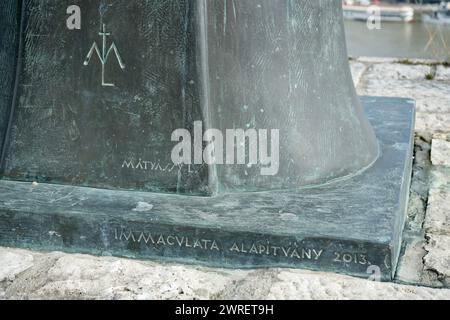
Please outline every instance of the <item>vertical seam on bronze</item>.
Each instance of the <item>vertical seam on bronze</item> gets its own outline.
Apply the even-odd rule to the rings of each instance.
[[[20,29],[19,27],[18,42],[16,49],[17,56],[16,57],[16,62],[14,84],[13,95],[11,100],[11,104],[8,117],[8,121],[6,127],[5,134],[2,143],[1,147],[2,147],[0,155],[0,179],[4,172],[5,161],[6,155],[6,151],[9,145],[9,140],[11,132],[11,128],[14,116],[17,100],[21,69],[22,69],[22,65],[24,38],[25,17],[26,5],[24,0],[18,0],[18,12],[20,12],[19,21]]]
[[[201,87],[200,101],[203,111],[203,116],[206,127],[202,126],[207,130],[210,129],[212,124],[211,122],[210,105],[211,101],[210,96],[209,52],[208,47],[208,17],[207,13],[208,9],[208,0],[198,0],[198,22],[199,38],[198,43],[200,51],[199,58],[200,56],[200,89]],[[218,184],[217,165],[208,165],[208,184],[212,195],[216,195],[218,192]]]

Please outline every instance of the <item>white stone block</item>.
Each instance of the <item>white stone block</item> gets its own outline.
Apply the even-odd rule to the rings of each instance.
[[[438,139],[433,139],[432,143],[431,160],[434,166],[450,166],[450,142],[444,140]]]

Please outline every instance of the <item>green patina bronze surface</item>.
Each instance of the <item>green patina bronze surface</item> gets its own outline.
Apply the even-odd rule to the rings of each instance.
[[[365,113],[355,92],[348,65],[340,0],[210,0],[115,0],[11,1],[0,4],[2,31],[0,53],[3,78],[0,84],[0,140],[2,153],[0,191],[0,245],[177,261],[223,267],[296,267],[339,272],[360,276],[376,271],[385,280],[391,279],[395,271],[400,249],[411,173],[414,102],[404,99],[364,98]],[[208,129],[279,130],[280,142],[279,172],[274,175],[262,175],[260,165],[175,165],[170,156],[176,143],[170,138],[175,129],[185,129],[195,137],[195,121],[203,122],[202,132]],[[80,30],[67,28],[68,6],[80,7],[81,19]]]
[[[383,280],[391,280],[395,271],[401,244],[401,236],[406,215],[406,205],[409,193],[414,123],[414,101],[403,99],[366,97],[363,103],[381,141],[382,155],[372,168],[350,179],[314,188],[258,193],[225,194],[215,197],[196,197],[128,191],[120,191],[41,184],[34,186],[30,183],[0,181],[0,244],[44,250],[56,250],[180,262],[222,267],[289,267],[338,272],[367,278],[378,269]]]
[[[370,165],[378,155],[377,142],[357,99],[348,65],[340,1],[270,0],[245,1],[169,0],[110,1],[101,0],[24,1],[21,65],[17,96],[3,166],[5,179],[46,182],[106,188],[205,195],[234,191],[258,191],[293,188],[323,183],[355,173]],[[182,127],[194,134],[193,125],[196,120],[202,121],[204,129],[255,129],[280,130],[280,154],[278,175],[260,175],[261,163],[249,167],[240,165],[176,167],[171,160],[171,151],[176,143],[171,141],[171,132]],[[67,7],[78,4],[81,14],[80,30],[70,30],[66,25]],[[140,162],[148,170],[135,170]]]
[[[0,73],[2,77],[0,84],[0,162],[7,129],[10,116],[11,107],[13,102],[16,73],[18,48],[19,44],[20,24],[20,16],[21,10],[19,1],[12,1],[2,1],[0,4],[0,42],[1,46],[0,51]]]

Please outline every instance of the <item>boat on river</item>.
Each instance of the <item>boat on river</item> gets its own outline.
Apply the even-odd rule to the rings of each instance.
[[[433,13],[431,14],[427,14],[423,16],[423,21],[429,23],[443,24],[447,24],[450,25],[450,2],[442,2],[437,10],[433,11]]]
[[[373,4],[368,1],[365,1],[357,3],[353,1],[343,1],[343,6],[344,18],[351,20],[367,21],[378,14],[381,22],[410,22],[414,20],[414,8],[410,6],[400,5],[377,5]]]

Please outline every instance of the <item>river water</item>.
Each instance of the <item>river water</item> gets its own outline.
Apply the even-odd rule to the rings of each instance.
[[[349,54],[354,57],[359,56],[391,57],[408,58],[420,58],[441,59],[450,60],[450,25],[441,25],[426,23],[418,21],[413,23],[382,23],[380,30],[369,30],[364,22],[346,20],[345,21]]]

